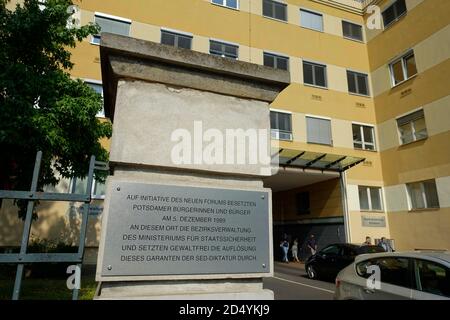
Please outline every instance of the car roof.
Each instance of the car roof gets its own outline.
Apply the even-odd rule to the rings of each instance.
[[[386,257],[404,257],[409,258],[424,259],[439,260],[446,263],[450,264],[450,251],[400,251],[398,252],[382,253],[364,254],[357,257],[355,261],[358,262],[365,260],[369,258]]]

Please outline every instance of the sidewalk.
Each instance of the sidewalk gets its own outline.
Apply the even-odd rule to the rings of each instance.
[[[274,261],[274,266],[289,268],[299,270],[305,270],[305,265],[303,262],[297,263],[299,262],[291,262],[287,263],[279,261]]]

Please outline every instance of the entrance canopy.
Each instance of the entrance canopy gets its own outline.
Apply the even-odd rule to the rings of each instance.
[[[323,171],[329,171],[341,173],[362,162],[366,159],[357,157],[340,155],[328,153],[319,153],[315,152],[294,150],[292,149],[281,148],[273,155],[272,159],[276,159],[278,155],[279,161],[279,167],[290,167],[304,169],[310,169]]]

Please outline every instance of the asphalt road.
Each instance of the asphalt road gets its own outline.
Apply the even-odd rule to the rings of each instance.
[[[280,263],[275,263],[274,274],[274,278],[268,278],[264,280],[264,288],[274,291],[276,301],[277,300],[332,300],[335,286],[334,283],[308,279],[305,271],[297,265],[290,263],[288,266]]]

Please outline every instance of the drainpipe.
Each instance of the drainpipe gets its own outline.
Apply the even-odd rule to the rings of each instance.
[[[345,173],[340,172],[340,185],[341,195],[343,214],[344,220],[345,238],[347,243],[351,243],[350,227],[349,214],[347,202],[347,194],[345,177]]]

